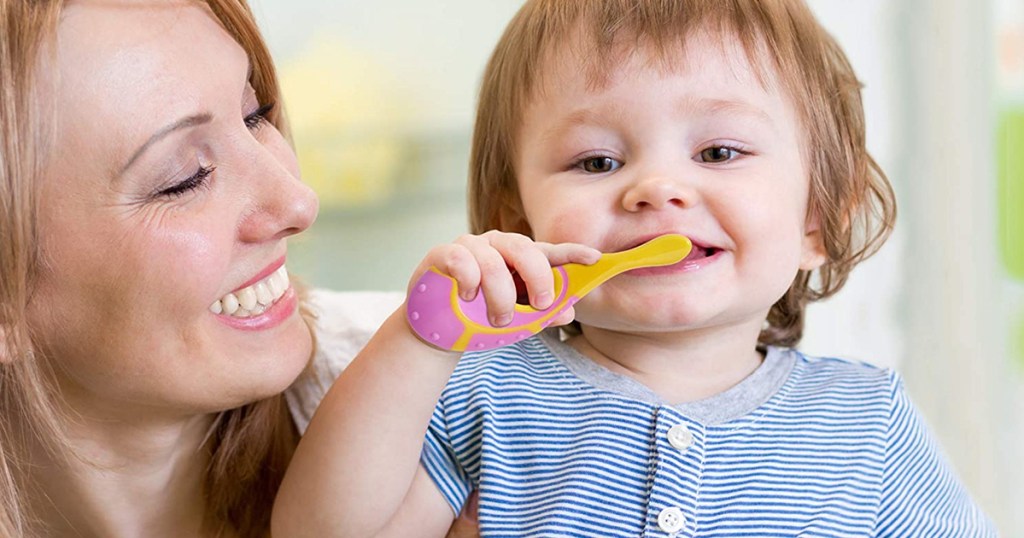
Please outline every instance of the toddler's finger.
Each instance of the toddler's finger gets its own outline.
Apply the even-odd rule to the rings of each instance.
[[[589,265],[597,262],[603,254],[598,250],[585,245],[574,243],[564,243],[554,244],[542,242],[535,243],[545,254],[551,266],[563,265],[567,263],[577,263],[585,265]]]
[[[480,273],[480,290],[484,295],[489,319],[492,326],[501,327],[511,322],[516,301],[516,293],[515,284],[508,266],[502,254],[491,244],[492,238],[476,236],[461,239],[462,244],[467,247],[475,259]]]
[[[530,303],[534,308],[543,309],[549,307],[554,299],[554,280],[551,269],[551,265],[544,251],[538,247],[537,243],[525,236],[517,234],[505,234],[500,237],[492,238],[492,244],[499,250],[506,261],[515,271],[525,286]]]
[[[472,251],[463,244],[453,243],[435,247],[429,251],[414,276],[410,285],[416,281],[420,275],[431,267],[435,267],[442,273],[452,277],[457,283],[460,297],[468,301],[475,297],[481,282],[480,268]]]

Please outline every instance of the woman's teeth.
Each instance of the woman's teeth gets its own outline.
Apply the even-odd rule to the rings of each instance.
[[[225,314],[235,317],[244,318],[261,314],[283,296],[289,287],[289,281],[286,268],[283,264],[280,268],[265,278],[252,285],[228,294],[213,303],[210,307],[210,311],[215,314]]]

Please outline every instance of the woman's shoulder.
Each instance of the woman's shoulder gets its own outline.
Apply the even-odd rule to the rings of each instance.
[[[339,372],[346,366],[386,319],[402,302],[404,295],[398,292],[377,292],[371,291],[343,292],[321,289],[314,289],[309,292],[306,304],[313,316],[312,324],[316,346],[314,364],[325,366]]]
[[[322,338],[329,344],[349,340],[354,337],[368,333],[372,335],[385,319],[403,302],[404,294],[400,292],[356,291],[341,292],[319,288],[310,290],[307,297],[306,304],[314,316],[314,328],[318,340]]]
[[[310,311],[315,344],[314,354],[307,369],[285,393],[296,424],[300,432],[304,431],[314,411],[334,380],[359,352],[383,322],[403,302],[404,294],[400,292],[383,292],[369,291],[341,292],[323,289],[313,289],[308,292],[304,305]]]

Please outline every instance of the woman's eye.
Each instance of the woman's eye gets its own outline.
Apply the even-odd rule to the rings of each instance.
[[[702,150],[699,154],[699,158],[701,162],[710,163],[720,163],[730,161],[741,153],[735,149],[723,146],[714,146]]]
[[[255,111],[244,117],[244,123],[249,130],[254,132],[259,130],[261,126],[268,122],[267,117],[273,109],[275,105],[274,103],[269,103],[260,107]]]
[[[581,161],[578,166],[588,173],[606,173],[616,170],[622,166],[622,163],[610,157],[591,157]]]
[[[187,192],[198,188],[203,185],[216,168],[213,166],[201,166],[197,172],[190,177],[168,188],[162,190],[157,193],[160,196],[169,197],[182,196]]]

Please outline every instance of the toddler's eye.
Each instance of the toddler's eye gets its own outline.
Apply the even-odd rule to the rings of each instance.
[[[702,150],[699,154],[699,158],[701,162],[710,163],[718,163],[730,161],[740,153],[735,149],[723,146],[714,146]]]
[[[591,157],[580,162],[579,166],[585,171],[589,173],[605,173],[613,171],[621,167],[622,163],[610,157]]]
[[[725,146],[713,146],[710,148],[706,148],[700,151],[696,159],[702,163],[726,163],[733,160],[742,155],[750,155],[742,150]]]

